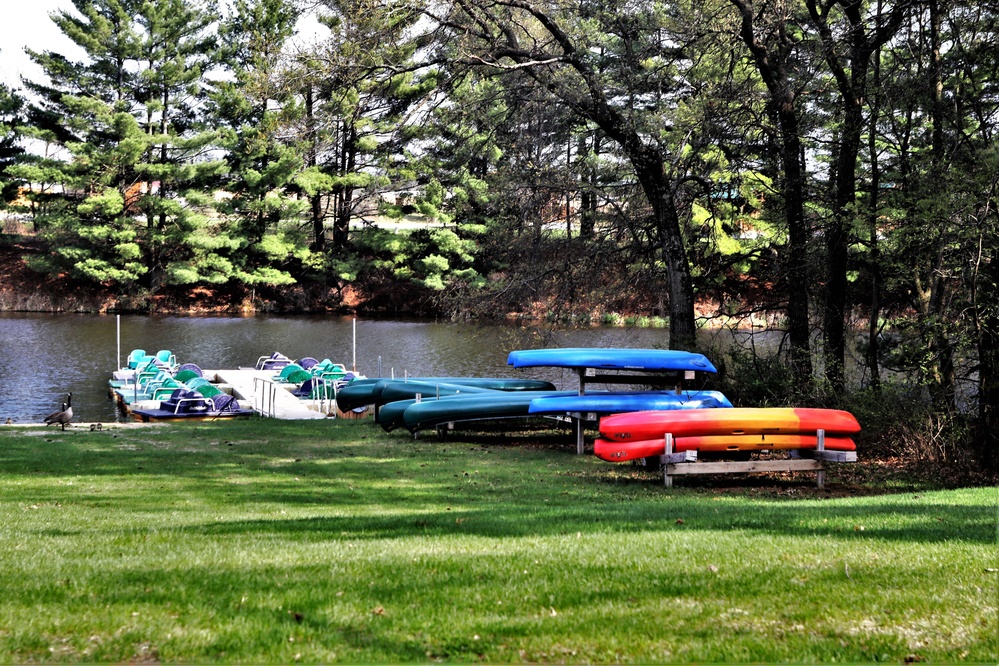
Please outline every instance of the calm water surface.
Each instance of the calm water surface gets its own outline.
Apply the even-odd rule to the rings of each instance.
[[[527,376],[547,379],[570,390],[576,388],[576,374],[552,369],[513,370],[505,363],[510,350],[553,346],[608,347],[666,347],[667,330],[605,327],[546,332],[534,327],[362,319],[320,316],[191,317],[187,316],[120,316],[120,360],[137,347],[153,353],[163,348],[173,351],[180,362],[193,362],[206,369],[253,366],[259,357],[279,351],[293,358],[308,356],[340,362],[369,376]],[[75,422],[106,421],[121,419],[107,393],[107,381],[119,362],[116,316],[0,313],[0,421],[38,422],[59,407],[67,392],[72,392]]]

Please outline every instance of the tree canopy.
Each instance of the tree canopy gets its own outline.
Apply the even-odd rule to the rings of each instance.
[[[619,310],[669,320],[671,346],[694,347],[703,321],[775,312],[789,338],[780,351],[801,391],[846,389],[848,369],[874,388],[894,369],[915,373],[940,409],[960,409],[969,396],[978,401],[980,422],[994,440],[996,430],[997,246],[998,11],[988,4],[956,0],[759,0],[560,2],[556,0],[319,0],[309,3],[280,0],[75,0],[51,19],[85,53],[80,62],[41,47],[28,51],[45,73],[19,90],[0,89],[0,183],[11,211],[27,216],[46,251],[30,258],[33,268],[151,299],[166,288],[211,288],[246,294],[285,287],[310,290],[329,308],[357,300],[389,310],[483,316],[525,311],[577,320]],[[308,39],[295,33],[305,23],[315,27]]]

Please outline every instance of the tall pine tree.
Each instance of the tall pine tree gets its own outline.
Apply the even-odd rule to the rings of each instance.
[[[0,205],[6,204],[16,198],[21,181],[8,171],[23,154],[24,150],[20,143],[23,119],[22,114],[24,103],[23,99],[6,85],[0,84],[0,192],[2,196],[0,200]]]
[[[137,205],[146,217],[147,266],[150,272],[149,286],[154,292],[166,284],[225,283],[233,274],[233,263],[228,257],[238,244],[209,213],[211,200],[208,194],[227,168],[224,161],[214,158],[212,151],[217,141],[217,132],[206,128],[201,115],[207,94],[207,74],[214,67],[217,43],[212,28],[218,10],[213,2],[194,0],[159,0],[143,2],[136,19],[143,31],[139,54],[140,84],[136,95],[143,108],[139,121],[148,143],[137,168],[147,188]]]
[[[39,225],[53,250],[47,257],[35,257],[33,266],[42,271],[59,272],[129,290],[141,285],[155,291],[167,284],[226,281],[234,270],[227,256],[236,244],[205,211],[210,210],[208,193],[225,165],[211,154],[217,133],[203,131],[201,115],[207,74],[213,65],[215,5],[198,0],[73,0],[74,9],[56,13],[52,20],[86,55],[77,63],[56,52],[28,52],[44,71],[45,79],[27,83],[36,100],[29,112],[34,136],[51,146],[51,157],[32,167],[31,180],[50,183],[52,195]]]
[[[134,221],[129,213],[139,181],[136,166],[147,145],[133,114],[138,108],[133,95],[138,76],[132,64],[139,51],[139,40],[133,17],[139,6],[134,0],[74,0],[74,10],[62,10],[51,17],[61,31],[82,49],[87,58],[75,63],[59,53],[28,51],[33,60],[43,68],[46,79],[26,83],[35,100],[28,110],[32,136],[49,146],[45,157],[21,168],[25,178],[42,189],[43,197],[36,226],[51,245],[51,254],[31,258],[32,268],[47,272],[65,272],[82,279],[129,288],[146,273]]]
[[[289,126],[299,112],[299,104],[281,77],[285,45],[293,35],[300,13],[288,0],[237,0],[220,28],[220,56],[230,75],[217,83],[211,97],[211,111],[222,131],[220,145],[226,150],[229,172],[222,183],[228,195],[217,204],[218,211],[235,223],[241,250],[233,257],[236,279],[247,285],[271,285],[292,283],[294,279],[284,266],[290,256],[305,253],[298,223],[306,204],[293,194],[292,180],[303,168],[302,149],[289,136]]]

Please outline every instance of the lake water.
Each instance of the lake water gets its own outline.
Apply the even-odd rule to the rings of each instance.
[[[486,325],[416,321],[353,319],[348,317],[314,316],[197,317],[175,316],[120,316],[120,352],[116,316],[0,313],[0,421],[38,422],[59,407],[67,392],[72,392],[76,423],[121,420],[107,390],[107,380],[132,349],[141,348],[150,353],[169,348],[181,362],[193,362],[206,369],[253,366],[259,357],[279,351],[294,359],[309,356],[346,364],[369,376],[526,376],[547,379],[566,389],[577,388],[575,373],[549,369],[514,370],[505,363],[510,350],[544,347],[667,347],[668,332],[664,329],[604,327],[549,331],[536,327],[498,324]]]

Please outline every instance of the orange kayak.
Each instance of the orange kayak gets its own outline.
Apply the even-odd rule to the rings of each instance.
[[[610,415],[600,420],[600,433],[604,439],[621,442],[663,439],[666,433],[672,433],[675,438],[686,437],[747,435],[814,435],[819,428],[831,435],[850,435],[860,431],[860,425],[851,413],[840,410],[809,408],[729,408],[725,409],[694,409],[678,411],[647,411]]]
[[[817,449],[817,435],[793,434],[756,434],[752,435],[715,435],[674,437],[674,452],[692,451],[715,452],[804,449]],[[594,444],[594,454],[601,459],[613,462],[620,462],[665,454],[665,438],[654,439],[623,442],[598,438]],[[856,451],[856,445],[852,439],[846,436],[826,435],[824,445],[827,450],[846,451]]]

